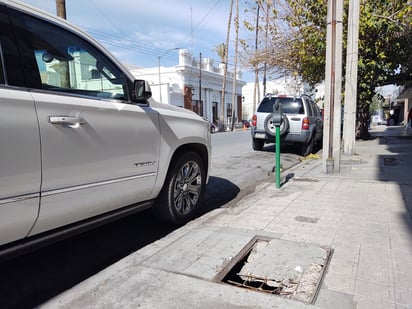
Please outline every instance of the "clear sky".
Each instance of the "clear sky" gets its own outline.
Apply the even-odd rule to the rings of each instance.
[[[161,66],[175,66],[178,62],[178,51],[169,49],[178,48],[184,48],[190,50],[197,59],[202,52],[202,57],[208,57],[215,60],[215,65],[219,64],[219,58],[214,51],[215,46],[226,41],[226,34],[230,8],[230,0],[211,0],[207,1],[197,0],[66,0],[67,20],[83,29],[99,41],[122,62],[140,67],[154,67],[158,65],[158,57],[161,56]],[[20,0],[26,3],[56,15],[56,7],[55,0]],[[246,70],[242,70],[245,78]]]

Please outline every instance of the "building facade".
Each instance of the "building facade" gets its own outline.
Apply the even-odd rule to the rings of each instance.
[[[149,82],[152,92],[153,98],[163,103],[173,105],[191,110],[203,117],[214,123],[223,121],[226,127],[232,123],[233,116],[235,123],[242,121],[242,88],[246,83],[241,80],[241,72],[233,73],[228,70],[226,80],[224,101],[222,104],[222,89],[224,74],[224,64],[214,65],[213,59],[200,57],[196,59],[186,48],[179,50],[179,64],[171,67],[161,67],[159,58],[159,68],[130,69],[131,73],[138,79],[143,79]]]

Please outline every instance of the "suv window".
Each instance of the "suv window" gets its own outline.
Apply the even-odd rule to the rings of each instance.
[[[79,37],[68,31],[41,20],[22,14],[22,21],[25,25],[24,29],[28,29],[29,44],[25,44],[25,56],[34,58],[37,71],[40,81],[40,85],[36,87],[41,89],[76,94],[102,98],[107,98],[123,100],[127,100],[126,81],[121,71],[110,61],[102,54],[91,45]]]
[[[0,40],[0,84],[5,84],[4,74],[3,65],[4,61],[3,60],[3,56],[1,42]]]
[[[22,71],[21,63],[14,33],[10,25],[10,21],[5,7],[0,4],[0,49],[1,71],[1,75],[0,79],[2,84],[8,84],[16,86],[25,86],[25,82],[24,75]]]
[[[282,109],[283,113],[294,114],[304,114],[304,107],[303,102],[301,98],[290,98],[284,97],[286,98],[272,97],[266,97],[268,98],[264,98],[258,108],[257,112],[270,113],[274,112],[273,111],[273,106],[277,99],[282,105]]]

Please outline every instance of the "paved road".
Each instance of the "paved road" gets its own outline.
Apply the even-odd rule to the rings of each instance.
[[[257,185],[271,176],[275,182],[275,176],[272,172],[275,165],[275,148],[274,144],[269,144],[264,147],[263,151],[254,151],[251,146],[251,141],[250,130],[246,131],[238,131],[212,134],[212,167],[210,173],[211,176],[205,198],[207,205],[223,205],[232,204],[237,200],[254,191]],[[292,147],[281,147],[281,166],[284,171],[295,165],[299,162],[298,150]]]
[[[83,234],[0,264],[0,308],[31,308],[45,301],[96,273],[133,252],[165,236],[177,228],[173,225],[161,223],[152,218],[148,210],[134,215]],[[250,145],[250,132],[241,131],[213,134],[213,153],[210,183],[207,188],[204,205],[205,212],[222,206],[243,196],[254,189],[257,184],[267,178],[275,163],[274,147],[269,145],[261,152],[254,152]],[[296,163],[299,156],[286,150],[282,154],[282,164],[284,168]]]

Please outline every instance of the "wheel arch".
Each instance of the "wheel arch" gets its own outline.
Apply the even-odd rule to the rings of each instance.
[[[209,171],[210,159],[208,150],[206,146],[200,143],[187,143],[189,144],[185,144],[181,145],[176,149],[171,157],[170,162],[166,176],[166,178],[170,171],[170,170],[173,166],[174,163],[181,154],[188,152],[193,152],[197,153],[200,157],[204,166],[206,174],[205,180],[208,181],[209,173]]]

